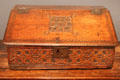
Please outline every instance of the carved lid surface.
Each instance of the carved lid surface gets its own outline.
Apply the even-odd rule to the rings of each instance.
[[[102,7],[93,7],[85,6],[87,7],[79,6],[29,6],[19,5],[21,6],[16,6],[11,12],[6,31],[4,39],[4,43],[8,45],[36,45],[55,46],[115,46],[117,42],[116,34],[115,33],[111,18],[109,12],[106,8]]]

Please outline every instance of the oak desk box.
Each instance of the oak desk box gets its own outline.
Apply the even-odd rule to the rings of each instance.
[[[8,57],[10,69],[83,69],[104,68],[111,68],[113,64],[114,61],[115,47],[118,41],[117,40],[116,36],[112,22],[109,11],[106,8],[102,7],[95,7],[91,6],[87,7],[79,6],[31,6],[19,5],[12,9],[9,19],[6,31],[4,38],[4,44],[7,45],[8,54],[9,56]]]

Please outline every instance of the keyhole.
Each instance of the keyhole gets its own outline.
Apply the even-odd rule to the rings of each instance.
[[[57,53],[59,53],[60,52],[58,48],[56,52]]]

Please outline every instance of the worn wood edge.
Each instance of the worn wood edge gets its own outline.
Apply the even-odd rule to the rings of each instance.
[[[77,65],[73,65],[73,63],[71,68],[71,65],[55,65],[49,64],[51,65],[45,65],[35,64],[33,65],[16,65],[18,66],[14,65],[10,65],[9,68],[12,70],[36,70],[34,69],[41,70],[88,70],[99,69],[97,70],[102,69],[111,69],[113,65],[99,66],[93,66],[85,65],[87,66]],[[63,68],[63,66],[64,66],[64,67]],[[76,69],[76,67],[77,67],[77,68]]]
[[[84,80],[88,79],[86,80],[91,79],[93,79],[91,80],[95,79],[99,80],[98,79],[102,80],[105,79],[110,80],[114,80],[118,79],[119,80],[120,78],[120,77],[30,77],[26,76],[28,77],[21,77],[23,78],[19,77],[4,77],[0,78],[1,79],[53,79],[51,80],[56,79],[75,79],[73,80],[77,79],[81,80],[82,79],[86,79]]]
[[[63,44],[65,43],[21,43],[7,42],[2,42],[6,45],[29,45],[42,46],[115,46],[119,44],[117,43],[97,43],[99,44],[91,43],[86,44],[88,43],[78,43],[74,44],[76,43],[69,43],[71,44],[67,43]]]

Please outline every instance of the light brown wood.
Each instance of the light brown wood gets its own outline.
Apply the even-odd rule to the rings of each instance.
[[[89,7],[89,6],[84,7],[78,6],[31,6],[17,5],[11,12],[10,17],[8,23],[8,25],[4,39],[4,43],[8,45],[37,45],[62,46],[66,45],[64,46],[112,46],[116,45],[117,41],[116,35],[114,29],[110,15],[109,11],[106,8],[102,7],[97,7],[93,6]]]
[[[114,29],[109,11],[105,8],[104,7],[88,6],[84,7],[78,6],[30,6],[18,5],[12,9],[3,41],[7,46],[9,67],[12,69],[78,69],[82,68],[86,69],[101,68],[111,68],[113,64],[115,51],[115,47],[118,43],[116,35]]]
[[[8,67],[7,56],[3,56],[5,57],[1,56],[1,55],[5,55],[7,54],[6,50],[3,45],[0,44],[0,75],[0,79],[75,79],[73,80],[77,79],[81,79],[81,80],[85,79],[89,79],[93,80],[94,79],[98,80],[98,79],[102,80],[106,79],[109,80],[113,79],[112,80],[118,79],[116,80],[120,79],[120,45],[116,47],[115,58],[114,64],[112,69],[100,69],[84,70],[16,70],[18,71],[14,70],[10,70]]]

